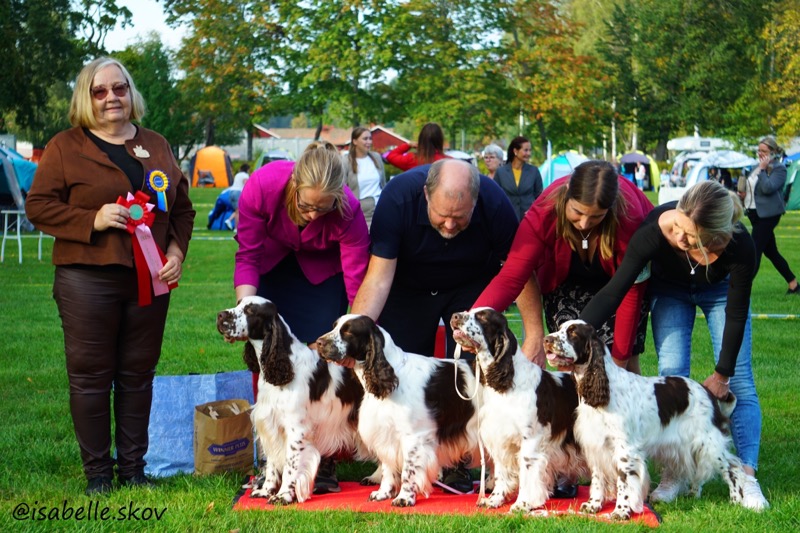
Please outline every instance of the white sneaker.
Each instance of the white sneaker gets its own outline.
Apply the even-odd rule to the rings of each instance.
[[[686,484],[681,480],[676,480],[666,475],[662,477],[662,478],[658,486],[650,495],[649,500],[652,502],[660,502],[669,503],[675,500],[680,495],[686,492]]]
[[[747,508],[757,511],[761,511],[770,507],[763,494],[760,486],[756,478],[750,475],[745,475],[745,481],[743,489],[743,494],[742,505]]]
[[[230,230],[233,230],[234,228],[233,223],[230,219],[226,219],[224,223],[226,227]]]

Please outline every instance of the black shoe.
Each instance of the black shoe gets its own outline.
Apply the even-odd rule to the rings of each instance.
[[[117,475],[120,486],[124,487],[128,487],[151,488],[155,487],[155,483],[144,474],[144,472],[138,472],[130,476]]]
[[[314,483],[313,494],[318,494],[337,493],[341,491],[336,474],[336,461],[332,458],[323,458],[320,463]]]
[[[796,295],[800,294],[800,283],[799,285],[794,288],[796,289],[787,289],[786,294],[787,295]]]
[[[87,487],[84,493],[88,496],[100,495],[110,493],[113,489],[111,477],[103,476],[88,479]]]
[[[442,470],[442,488],[446,493],[453,494],[466,494],[474,492],[474,487],[471,473],[464,464],[460,464],[455,468],[447,468]]]
[[[559,499],[572,499],[576,497],[577,493],[577,485],[567,482],[562,482],[555,485],[553,492],[552,497]]]

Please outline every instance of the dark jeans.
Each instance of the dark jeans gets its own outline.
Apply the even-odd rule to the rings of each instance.
[[[754,241],[756,252],[756,273],[759,271],[762,255],[766,256],[773,264],[776,269],[785,280],[788,283],[795,279],[795,276],[787,262],[778,250],[774,230],[780,221],[781,215],[770,217],[760,218],[755,209],[748,209],[747,214],[752,226],[752,236]]]
[[[378,322],[392,337],[395,343],[405,351],[433,357],[434,355],[436,335],[440,320],[444,322],[446,333],[447,358],[453,359],[455,348],[450,320],[453,313],[469,310],[486,285],[486,281],[479,281],[449,290],[430,291],[418,289],[410,289],[393,286]],[[463,352],[461,357],[468,360],[474,359],[474,354]]]
[[[169,301],[169,294],[153,298],[151,306],[138,307],[136,271],[124,267],[84,268],[56,267],[53,292],[62,322],[70,393],[70,408],[86,477],[113,476],[114,461],[111,457],[111,392],[113,386],[116,455],[119,475],[128,477],[143,470],[148,443],[148,431],[152,394],[152,383],[160,353]]]

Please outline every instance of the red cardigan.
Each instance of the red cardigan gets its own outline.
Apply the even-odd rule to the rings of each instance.
[[[556,215],[551,196],[557,189],[566,185],[570,177],[565,177],[555,181],[544,191],[527,212],[518,229],[508,257],[500,272],[477,299],[473,307],[487,306],[500,310],[506,309],[519,295],[531,274],[535,271],[542,295],[550,293],[567,279],[572,250],[567,240],[556,237]],[[602,267],[609,276],[613,276],[622,261],[629,241],[653,206],[644,194],[631,181],[619,176],[620,192],[627,200],[627,216],[619,221],[613,255],[610,259],[600,259]],[[612,354],[615,358],[623,360],[630,357],[634,344],[646,282],[633,285],[617,309]]]
[[[403,171],[407,171],[423,163],[418,162],[416,154],[408,151],[412,148],[408,143],[404,143],[387,153],[385,157],[387,162]],[[434,162],[448,157],[437,151],[434,156]]]

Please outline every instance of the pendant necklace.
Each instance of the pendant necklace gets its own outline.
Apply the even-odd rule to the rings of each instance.
[[[701,262],[702,261],[698,261],[697,264],[693,265],[688,254],[688,251],[684,250],[685,256],[686,254],[687,261],[690,267],[690,273],[691,275],[695,275],[696,269],[700,266]]]
[[[588,234],[584,236],[581,231],[576,229],[580,235],[582,239],[581,244],[582,249],[587,251],[589,247],[588,242],[588,238],[590,237],[593,230],[590,230]]]

